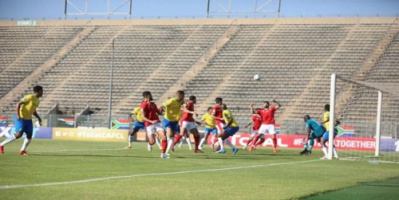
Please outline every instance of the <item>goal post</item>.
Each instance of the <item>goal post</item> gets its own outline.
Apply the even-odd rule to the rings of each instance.
[[[343,111],[339,114],[341,118],[353,119],[346,123],[352,124],[356,129],[356,134],[353,134],[353,138],[347,138],[347,140],[352,140],[361,143],[361,140],[373,142],[372,149],[370,147],[367,152],[362,152],[357,148],[350,148],[346,149],[341,146],[348,158],[355,159],[362,159],[364,158],[382,161],[390,160],[388,161],[398,162],[399,154],[399,142],[398,138],[399,128],[399,102],[399,83],[392,83],[386,82],[382,83],[351,80],[340,76],[336,74],[331,74],[330,93],[330,114],[329,119],[330,123],[328,129],[329,133],[333,133],[336,127],[334,122],[338,111]],[[329,134],[328,149],[327,159],[333,159],[333,150],[334,144],[338,144],[334,140],[334,134]],[[337,97],[341,92],[349,96],[347,102],[342,104],[339,110],[336,105],[343,102],[337,102]],[[384,130],[383,146],[381,146],[381,131],[382,127]],[[361,111],[368,110],[367,114],[360,112],[356,112],[359,107]],[[381,150],[383,151],[384,160],[379,158],[382,157]],[[345,93],[341,91],[352,91],[352,93]],[[389,148],[386,144],[389,139]],[[352,100],[352,104],[347,103]],[[341,142],[345,139],[340,138]]]
[[[336,81],[337,77],[336,74],[332,74],[331,77],[331,84],[330,89],[331,87],[330,96],[330,114],[329,119],[330,123],[329,129],[329,133],[334,133],[334,128],[335,128],[334,124],[335,118],[335,102],[336,94],[335,96],[336,90]],[[333,150],[334,138],[334,134],[329,134],[328,156],[328,160],[329,158],[331,160],[333,157]]]

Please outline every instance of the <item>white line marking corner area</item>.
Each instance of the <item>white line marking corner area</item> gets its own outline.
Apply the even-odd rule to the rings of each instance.
[[[193,173],[214,172],[219,171],[236,170],[243,169],[256,168],[276,166],[306,163],[318,161],[320,160],[318,159],[314,160],[298,161],[292,162],[274,163],[259,165],[242,166],[223,168],[211,169],[195,170],[168,172],[149,173],[145,174],[138,174],[119,176],[114,176],[98,178],[87,179],[71,181],[56,182],[42,183],[37,184],[15,185],[0,185],[0,190],[15,189],[19,188],[38,187],[52,186],[65,185],[77,184],[82,183],[86,183],[102,181],[117,179],[125,179],[141,177],[156,176],[170,175],[183,174]]]

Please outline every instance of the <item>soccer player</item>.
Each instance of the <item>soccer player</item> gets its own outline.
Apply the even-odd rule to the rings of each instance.
[[[262,123],[262,119],[260,115],[258,114],[253,114],[253,115],[250,122],[245,126],[244,127],[246,128],[252,124],[253,122],[252,133],[247,143],[246,144],[243,148],[244,149],[246,149],[253,140],[253,144],[256,144],[259,137],[257,137],[259,129]],[[256,136],[256,140],[254,140],[254,139]]]
[[[238,150],[228,139],[230,137],[231,137],[238,132],[239,128],[239,127],[234,117],[230,111],[227,108],[226,104],[224,104],[222,105],[223,113],[223,117],[226,125],[225,130],[223,133],[219,133],[218,136],[218,138],[220,149],[217,153],[226,153],[226,149],[225,151],[223,144],[223,141],[229,146],[233,149],[233,154],[235,154],[239,151]]]
[[[204,133],[205,135],[201,140],[199,147],[199,149],[202,149],[204,142],[206,142],[207,141],[210,134],[211,133],[213,134],[213,138],[211,140],[213,144],[214,139],[217,134],[217,131],[215,125],[215,121],[213,117],[212,116],[212,107],[208,107],[207,111],[209,112],[205,114],[202,117],[201,122],[205,124],[205,129]],[[211,144],[211,146],[215,146],[212,144]]]
[[[152,150],[152,146],[155,142],[156,135],[157,135],[162,142],[161,158],[169,158],[169,156],[164,152],[166,152],[167,144],[166,134],[162,125],[159,119],[159,114],[160,116],[161,112],[157,107],[153,100],[151,92],[147,91],[146,91],[144,92],[143,93],[143,102],[142,102],[140,107],[142,116],[145,122],[146,130],[149,139],[148,146],[148,150],[150,151]]]
[[[174,146],[180,141],[179,145],[178,146],[180,149],[182,145],[185,140],[186,142],[189,147],[190,152],[192,149],[191,141],[189,135],[190,134],[185,131],[182,134],[181,131],[181,127],[182,121],[179,122],[179,128],[178,126],[179,131],[176,135],[174,139],[174,143],[171,149],[172,150],[174,150]]]
[[[253,102],[250,106],[250,110],[252,114],[259,114],[262,118],[262,124],[258,132],[260,134],[264,134],[269,133],[273,140],[273,152],[276,153],[277,151],[277,141],[275,129],[275,119],[274,117],[275,111],[281,108],[281,104],[274,99],[273,98],[272,102],[278,105],[274,106],[270,106],[270,103],[267,101],[264,102],[264,108],[259,110],[254,110],[253,106],[254,106]]]
[[[314,144],[314,140],[317,139],[321,138],[326,131],[326,129],[315,120],[309,117],[311,116],[305,114],[304,119],[306,125],[307,137],[304,146],[304,150],[299,154],[309,154],[312,150]],[[327,151],[324,147],[323,149],[323,153],[327,156]]]
[[[330,125],[329,121],[330,109],[330,105],[328,104],[326,104],[324,108],[323,121],[321,124],[324,125],[324,126],[327,131],[326,131],[321,139],[322,148],[325,148],[326,150],[326,143],[329,139],[329,131]],[[334,144],[333,149],[333,156],[338,159],[338,154]],[[336,117],[335,120],[334,125],[336,126],[340,124],[340,122]],[[334,133],[333,138],[335,138],[338,132],[338,131],[335,127],[334,129]]]
[[[179,120],[181,116],[181,107],[184,102],[184,91],[180,90],[176,92],[176,97],[174,98],[170,98],[170,99],[163,103],[162,107],[160,107],[160,111],[164,109],[165,112],[163,120],[163,125],[169,137],[168,138],[168,143],[166,153],[168,154],[173,144],[175,134],[179,131],[178,130]]]
[[[128,142],[128,146],[124,148],[126,149],[131,149],[132,147],[133,138],[136,133],[141,129],[145,130],[144,120],[142,117],[140,110],[141,110],[140,107],[135,107],[132,112],[129,114],[129,118],[130,122],[134,122],[133,128],[130,130],[129,131]],[[137,116],[136,117],[136,120],[133,119],[133,115]]]
[[[0,144],[0,153],[4,155],[4,146],[9,143],[20,138],[25,132],[26,137],[23,143],[22,147],[20,151],[20,155],[28,156],[26,149],[31,141],[33,132],[33,128],[32,115],[33,115],[37,118],[40,125],[42,120],[35,110],[38,108],[40,102],[39,98],[43,96],[43,88],[40,86],[35,86],[33,89],[34,94],[28,94],[17,103],[16,110],[16,114],[14,117],[14,121],[16,133],[12,135]]]
[[[219,97],[218,96],[215,100],[216,105],[213,106],[212,111],[212,117],[214,118],[216,127],[218,134],[223,135],[224,133],[225,124],[223,116],[222,103],[223,105],[223,99]],[[216,137],[212,143],[215,144],[216,142],[223,143],[223,142],[220,137]],[[213,145],[212,148],[214,148]]]
[[[187,137],[189,138],[189,133],[193,134],[194,138],[194,145],[195,143],[194,152],[197,153],[202,153],[202,152],[199,148],[199,132],[195,124],[195,121],[193,115],[198,116],[198,114],[194,112],[194,105],[196,102],[196,97],[194,96],[190,96],[188,101],[184,104],[183,108],[183,112],[181,120],[182,122],[181,129],[180,133],[187,133]]]
[[[138,107],[134,108],[132,112],[132,113],[129,114],[129,120],[132,122],[134,122],[133,128],[129,131],[128,142],[128,146],[124,148],[127,149],[131,149],[134,135],[141,129],[145,131],[145,128],[144,119],[142,118],[141,109],[139,105]],[[155,140],[159,148],[160,150],[161,148],[161,146],[158,138],[155,139]],[[136,117],[136,120],[133,119],[133,115],[137,116]]]

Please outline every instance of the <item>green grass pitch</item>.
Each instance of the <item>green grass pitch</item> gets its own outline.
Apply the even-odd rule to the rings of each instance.
[[[216,154],[207,146],[204,154],[195,154],[189,151],[185,143],[181,149],[176,147],[176,152],[172,153],[171,159],[160,159],[160,150],[156,146],[152,152],[147,152],[146,143],[133,143],[133,149],[124,150],[125,143],[87,142],[43,140],[33,140],[28,149],[29,156],[25,157],[18,154],[23,140],[18,140],[6,146],[4,155],[0,155],[0,199],[150,199],[297,199],[354,186],[360,183],[385,180],[390,178],[399,176],[399,164],[383,164],[375,165],[360,161],[320,160],[321,152],[315,151],[311,156],[299,156],[299,150],[280,149],[279,154],[274,154],[270,148],[261,148],[253,152],[240,150],[237,155],[232,155],[230,149],[224,154]]]

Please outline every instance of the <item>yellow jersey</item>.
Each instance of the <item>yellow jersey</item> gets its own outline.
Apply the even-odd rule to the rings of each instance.
[[[238,124],[235,119],[231,112],[228,110],[224,110],[223,113],[223,118],[226,124],[227,125],[229,121],[229,119],[232,119],[232,124],[231,122],[230,127],[238,127]]]
[[[20,107],[19,113],[21,118],[27,120],[31,120],[32,118],[33,113],[35,112],[39,105],[40,101],[36,94],[29,94],[22,98],[20,102],[22,103]]]
[[[215,128],[215,122],[213,116],[208,113],[207,113],[203,115],[201,120],[204,121],[205,121],[206,128],[210,128],[211,129]]]
[[[330,112],[329,111],[325,111],[323,115],[323,122],[327,120],[329,120],[330,115]],[[329,121],[325,123],[324,124],[324,125],[327,131],[328,129],[329,131],[329,127],[330,121]],[[336,121],[339,119],[335,117],[335,121]]]
[[[164,118],[170,121],[179,121],[179,120],[181,116],[181,106],[183,103],[183,101],[178,101],[178,99],[176,98],[172,98],[163,103],[163,105],[165,108],[165,113]]]
[[[137,107],[133,109],[132,113],[136,116],[136,120],[139,122],[144,122],[144,120],[141,113],[141,108],[139,107]]]

